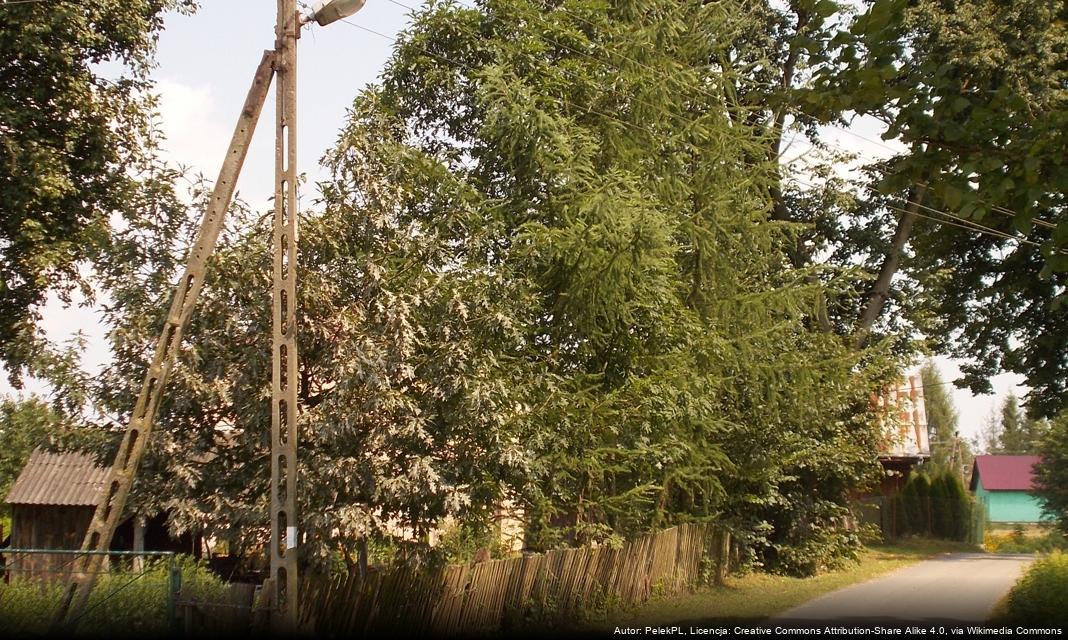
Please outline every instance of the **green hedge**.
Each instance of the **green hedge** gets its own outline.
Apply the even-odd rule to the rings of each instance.
[[[1012,623],[1046,627],[1068,627],[1068,553],[1058,551],[1035,562],[1009,593],[1007,607],[1007,618]]]
[[[943,471],[932,478],[923,473],[913,473],[903,488],[892,500],[890,504],[894,536],[914,535],[959,541],[971,541],[975,536],[975,523],[979,508],[964,487],[959,477],[951,471]]]

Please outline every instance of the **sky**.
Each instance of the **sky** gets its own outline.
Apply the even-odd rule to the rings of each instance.
[[[160,125],[166,137],[164,150],[168,158],[214,179],[262,52],[273,47],[276,3],[272,0],[200,0],[200,8],[193,16],[170,15],[158,43],[158,67],[154,73],[159,95]],[[377,79],[391,53],[393,42],[341,21],[323,28],[313,24],[304,30],[298,47],[298,167],[309,179],[299,194],[304,203],[316,197],[315,180],[325,177],[318,160],[333,145],[352,102],[360,90]],[[237,187],[237,196],[259,210],[265,209],[273,189],[273,91],[264,109]],[[81,329],[90,342],[82,364],[90,371],[98,371],[109,358],[103,326],[94,310],[76,306],[67,309],[53,299],[44,310],[44,328],[52,340],[63,340]],[[1021,396],[1027,392],[1018,376],[1004,375],[993,378],[994,395],[977,396],[950,386],[960,417],[961,435],[971,437],[979,433],[988,416],[1010,390]],[[886,156],[895,145],[879,140],[881,129],[874,121],[858,121],[848,131],[830,128],[823,131],[835,146],[870,158]],[[387,36],[394,35],[409,23],[408,9],[391,0],[367,0],[366,6],[349,21]],[[958,366],[948,358],[937,358],[944,379],[951,380],[961,375]],[[786,155],[804,153],[808,147],[798,140]],[[13,393],[5,380],[0,383],[0,393]],[[405,5],[418,6],[420,0],[397,0]],[[29,391],[42,391],[41,385],[29,385]],[[269,291],[264,291],[264,303],[269,304]]]

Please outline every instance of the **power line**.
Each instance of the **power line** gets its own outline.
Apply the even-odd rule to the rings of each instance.
[[[937,209],[908,200],[905,204],[911,204],[952,218],[961,222],[936,218],[915,212],[917,216],[937,223],[956,227],[971,232],[975,232],[1013,241],[1039,246],[1039,244],[1029,240],[1009,235]],[[471,66],[432,52],[423,47],[410,42],[408,43],[425,54],[459,67],[474,71]],[[380,32],[348,20],[343,19],[346,24],[394,43],[398,43],[398,38]],[[624,125],[642,129],[655,136],[654,132],[643,126],[623,121],[611,115],[590,109],[591,112],[616,121]],[[963,379],[944,381],[930,385],[924,385],[928,387],[941,386],[965,381]],[[907,210],[891,205],[886,206],[891,209],[901,213],[907,213]],[[794,179],[811,188],[816,188],[815,185]],[[559,105],[564,106],[560,100],[554,98]],[[393,0],[388,0],[397,4],[401,4]]]
[[[916,211],[909,211],[889,203],[883,204],[886,208],[902,214],[910,214],[941,224],[996,237],[1002,239],[1030,245],[1041,248],[1041,244],[1025,238],[1021,238],[993,228],[985,226],[975,222],[939,209],[934,208],[905,198],[902,202],[946,217],[951,219],[936,218]],[[818,186],[795,177],[788,178],[808,188],[819,188]],[[1061,254],[1068,255],[1068,251],[1060,250]]]
[[[1041,246],[1041,244],[1025,238],[1020,238],[999,230],[981,224],[972,220],[955,215],[945,211],[939,210],[917,202],[909,201],[905,201],[920,208],[947,216],[954,219],[964,222],[977,228],[985,230],[993,234],[1001,234],[1006,238],[1018,241],[1035,246]]]

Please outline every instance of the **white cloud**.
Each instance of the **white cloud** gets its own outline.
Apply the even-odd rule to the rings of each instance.
[[[217,97],[217,91],[208,85],[191,85],[165,78],[157,81],[161,127],[166,139],[162,145],[164,159],[174,164],[186,167],[212,181],[216,179],[232,136],[237,117],[242,107],[241,102],[222,104]],[[273,191],[273,101],[269,98],[264,106],[238,181],[235,195],[259,211],[267,210]]]
[[[166,158],[174,163],[189,167],[208,176],[213,177],[224,154],[229,140],[229,133],[226,126],[218,120],[215,101],[208,85],[192,86],[168,79],[162,79],[157,82],[161,126],[166,139],[162,145]]]
[[[54,292],[50,294],[41,312],[42,318],[39,326],[47,339],[56,344],[61,345],[72,339],[80,331],[85,338],[86,346],[81,359],[82,368],[91,375],[99,374],[112,357],[110,346],[107,340],[107,328],[103,323],[99,307],[87,306],[83,297],[76,290],[72,295],[72,303],[67,307]],[[46,395],[50,393],[50,386],[38,379],[26,379],[22,393]],[[0,377],[0,395],[17,395],[5,375]]]

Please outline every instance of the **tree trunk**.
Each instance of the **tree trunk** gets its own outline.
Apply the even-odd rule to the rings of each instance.
[[[899,221],[892,240],[891,246],[885,257],[878,276],[869,291],[868,298],[861,312],[854,336],[854,348],[860,350],[866,345],[871,329],[881,313],[889,296],[891,281],[898,268],[901,254],[908,239],[926,191],[926,185],[921,185],[910,190],[907,206]]]

